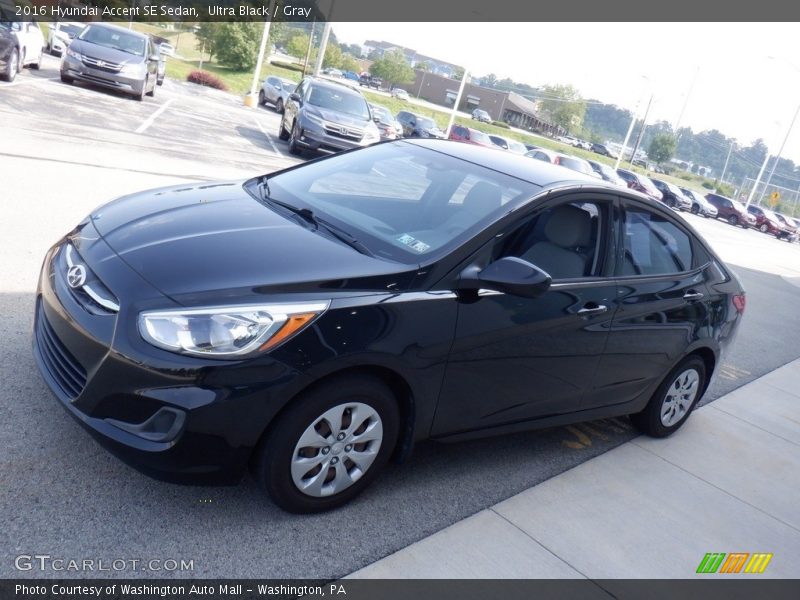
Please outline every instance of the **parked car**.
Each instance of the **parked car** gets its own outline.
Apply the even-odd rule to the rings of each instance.
[[[528,149],[522,143],[512,139],[497,135],[490,134],[488,137],[495,146],[514,153],[523,155],[527,153]]]
[[[599,175],[603,180],[621,187],[627,187],[627,182],[619,176],[617,172],[611,166],[592,160],[587,160],[588,163],[595,173]]]
[[[651,179],[656,188],[662,193],[662,202],[668,206],[677,210],[690,211],[692,206],[691,200],[684,195],[676,185],[659,179]]]
[[[624,169],[618,169],[617,172],[620,177],[625,180],[629,188],[638,191],[659,202],[662,200],[662,194],[650,179],[643,175]]]
[[[594,171],[588,161],[577,157],[567,155],[553,151],[540,148],[535,150],[529,151],[525,155],[526,157],[556,165],[559,165],[572,170],[576,171],[593,178],[602,179],[602,176]]]
[[[491,140],[487,134],[478,130],[470,128],[460,125],[454,124],[449,135],[449,139],[473,144],[485,147],[494,148],[498,148]]]
[[[160,45],[160,50],[162,54],[169,57],[173,57],[175,53],[174,45],[173,47],[171,43],[163,42]]]
[[[359,85],[365,87],[370,87],[376,89],[380,89],[382,82],[381,78],[371,76],[367,74],[362,74],[359,78]]]
[[[748,212],[744,206],[740,202],[715,193],[708,193],[705,197],[718,211],[718,217],[723,219],[733,226],[739,225],[746,229],[756,225],[756,220],[755,216]]]
[[[402,127],[404,137],[438,138],[442,139],[445,137],[444,132],[440,130],[433,119],[408,111],[399,111],[396,116]]]
[[[333,80],[307,76],[289,96],[279,127],[278,138],[288,142],[288,149],[291,154],[299,155],[305,150],[320,153],[331,153],[372,144],[380,141],[380,134],[366,100],[359,90]]]
[[[66,51],[61,63],[60,74],[62,82],[71,83],[76,80],[124,92],[141,101],[145,95],[154,96],[157,85],[159,56],[158,52],[147,35],[111,24],[93,22],[86,25],[80,34],[75,37]]]
[[[82,31],[84,24],[76,22],[58,22],[50,25],[46,46],[46,50],[53,56],[61,57],[70,43],[72,39]]]
[[[377,124],[381,140],[393,140],[402,137],[402,126],[391,113],[388,108],[379,105],[369,104],[372,113],[373,119]]]
[[[767,233],[779,237],[787,233],[785,229],[785,223],[772,211],[766,208],[754,205],[747,206],[747,211],[756,218],[754,226],[763,233]]]
[[[167,56],[160,52],[158,54],[157,77],[156,81],[158,86],[162,86],[165,78],[166,70],[166,66]]]
[[[22,21],[19,28],[15,33],[19,42],[20,67],[28,66],[33,69],[39,69],[41,65],[45,46],[45,39],[37,21]]]
[[[528,143],[524,143],[524,145],[527,151],[530,151],[535,150],[540,148],[540,146]]]
[[[482,109],[474,109],[471,114],[471,118],[480,122],[491,123],[492,121],[491,117],[488,112]]]
[[[259,92],[259,98],[258,100],[260,105],[273,104],[275,111],[282,114],[286,103],[290,94],[294,92],[298,84],[293,81],[274,76],[268,76],[265,79]]]
[[[0,77],[7,82],[11,82],[15,79],[20,67],[19,41],[15,33],[21,26],[19,22],[14,22],[5,19],[10,18],[0,13]]]
[[[343,77],[343,73],[340,69],[334,68],[328,68],[324,70],[323,69],[323,74],[328,75],[326,76],[337,78],[341,78]]]
[[[401,88],[392,88],[391,93],[392,97],[402,100],[407,101],[409,100],[409,95],[407,91]]]
[[[792,218],[776,211],[775,216],[781,221],[783,228],[783,232],[777,236],[780,239],[785,239],[790,242],[797,241],[800,231]]]
[[[667,208],[584,175],[509,154],[441,140],[402,140],[344,153],[239,182],[185,184],[129,195],[99,208],[46,252],[35,298],[32,351],[39,371],[61,407],[118,457],[151,476],[191,483],[235,483],[248,471],[282,509],[302,514],[343,506],[370,485],[392,458],[403,460],[416,440],[457,441],[627,414],[644,433],[661,439],[678,431],[705,393],[736,336],[747,300],[737,276],[691,227]],[[619,252],[608,251],[609,240],[620,240]],[[470,485],[494,485],[493,481],[477,478]]]
[[[690,211],[694,214],[698,214],[705,217],[716,218],[718,214],[716,207],[706,200],[702,194],[688,188],[681,187],[679,188],[684,195],[689,198],[692,204]]]
[[[593,143],[591,146],[591,150],[596,153],[612,158],[617,158],[617,155],[607,146],[603,144],[597,143]]]

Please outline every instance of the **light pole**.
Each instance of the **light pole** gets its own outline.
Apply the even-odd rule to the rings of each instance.
[[[639,149],[639,145],[646,127],[646,121],[648,117],[653,98],[653,94],[651,93],[645,113],[642,120],[642,125],[638,135],[636,141],[630,160],[630,166],[633,167],[633,161],[635,158],[636,153]]]
[[[445,137],[449,139],[450,131],[454,122],[467,80],[468,74],[466,68],[463,74],[460,87],[452,109],[447,128],[445,132]]]
[[[622,161],[636,121],[639,108],[642,98],[642,94],[640,94],[633,112],[630,125],[628,129],[619,154],[615,163],[614,170],[619,169],[621,161]],[[641,77],[647,81],[650,85],[652,83],[649,77],[642,75]]]

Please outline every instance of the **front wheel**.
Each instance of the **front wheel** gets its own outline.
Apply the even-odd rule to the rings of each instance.
[[[283,119],[281,119],[279,126],[278,138],[283,141],[285,141],[289,139],[289,133],[285,128]]]
[[[386,465],[396,444],[399,428],[399,411],[395,396],[384,383],[371,377],[347,376],[321,385],[299,396],[278,419],[255,456],[254,475],[279,507],[292,513],[310,513],[328,510],[345,504],[366,488]]]
[[[19,55],[17,50],[13,49],[8,59],[5,70],[2,74],[3,79],[8,82],[13,82],[17,74],[19,67]]]
[[[704,360],[697,356],[690,356],[684,360],[670,372],[656,391],[644,410],[639,413],[630,416],[632,423],[642,432],[653,437],[667,437],[679,429],[688,418],[691,412],[704,391],[706,371]]]
[[[41,68],[41,64],[43,59],[44,49],[40,50],[39,56],[36,62],[31,64],[30,68],[34,70],[38,70]]]
[[[275,106],[275,111],[281,115],[284,111],[284,106],[283,99],[279,98],[276,103]]]
[[[288,150],[290,154],[295,155],[301,155],[301,150],[297,142],[298,134],[298,129],[296,121],[292,127],[291,132],[288,143]]]
[[[763,233],[767,233],[769,229],[768,225],[765,223],[759,227],[759,230]]]
[[[260,91],[259,89],[258,100],[258,104],[262,106],[266,104],[266,97],[264,92],[262,88]]]
[[[739,221],[737,217],[733,215],[730,215],[727,220],[730,225],[735,226],[739,224]]]

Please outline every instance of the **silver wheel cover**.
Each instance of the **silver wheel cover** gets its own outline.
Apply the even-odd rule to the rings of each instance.
[[[694,369],[690,368],[680,373],[673,381],[668,388],[662,403],[660,414],[661,423],[666,427],[671,427],[680,421],[687,413],[698,395],[700,387],[700,377],[698,372]]]

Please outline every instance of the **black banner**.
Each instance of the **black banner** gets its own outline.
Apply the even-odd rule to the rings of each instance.
[[[657,599],[712,600],[719,598],[730,600],[765,598],[772,600],[796,600],[800,595],[800,580],[771,580],[748,577],[740,579],[716,579],[712,576],[706,579],[686,580],[389,580],[339,580],[335,581],[263,580],[115,580],[111,579],[79,580],[0,580],[0,598],[26,600],[78,600],[82,599],[111,600],[177,600],[203,598],[224,598],[248,600],[267,598],[280,600],[298,598],[315,599],[319,598],[357,600],[485,600],[491,598],[506,600],[605,600],[612,598],[623,600]]]
[[[598,2],[594,0],[572,0],[568,2],[505,0],[446,0],[435,2],[428,0],[405,0],[394,2],[383,0],[1,0],[0,5],[3,20],[78,21],[132,21],[144,22],[259,21],[310,22],[315,21],[348,22],[548,22],[571,21],[593,22],[690,21],[718,22],[749,21],[763,22],[800,20],[800,3],[777,0],[762,0],[757,3],[737,3],[699,2],[692,0],[671,0],[667,2],[642,2],[638,0],[614,0],[610,2]]]

